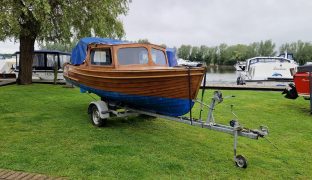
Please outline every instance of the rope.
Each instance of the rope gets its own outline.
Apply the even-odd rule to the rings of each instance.
[[[190,116],[191,126],[193,124],[192,115],[192,107],[191,109],[192,105],[192,103],[191,92],[192,94],[191,89],[191,70],[189,66],[187,67],[188,69],[188,79],[189,83],[188,81],[189,88],[188,86],[189,92],[189,104],[190,112]]]

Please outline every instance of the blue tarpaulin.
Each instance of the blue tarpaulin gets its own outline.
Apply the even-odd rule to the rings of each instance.
[[[80,40],[76,46],[72,51],[71,58],[71,64],[75,65],[79,65],[82,64],[86,57],[87,47],[90,44],[124,44],[129,42],[114,39],[104,38],[91,37],[81,38]]]
[[[75,65],[79,65],[82,64],[86,57],[87,50],[87,46],[90,44],[108,44],[112,45],[119,44],[125,44],[130,42],[113,39],[105,38],[91,37],[81,38],[80,40],[72,51],[71,58],[71,64]],[[170,67],[177,66],[176,51],[176,49],[172,48],[166,48],[166,51],[168,59],[169,65]]]
[[[166,48],[166,50],[168,61],[170,67],[173,67],[179,65],[177,64],[176,53],[176,49],[174,48]]]

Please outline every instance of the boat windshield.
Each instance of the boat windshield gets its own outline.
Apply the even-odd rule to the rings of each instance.
[[[120,48],[118,51],[118,61],[120,65],[124,65],[141,64],[147,64],[148,62],[148,51],[146,48],[142,47],[132,47],[128,48]]]
[[[152,59],[155,64],[160,65],[166,65],[166,60],[164,52],[160,50],[152,48],[151,52],[152,56]]]
[[[262,59],[260,58],[256,58],[258,59],[254,59],[250,60],[250,64],[261,63],[265,63],[280,62],[287,63],[288,61],[288,63],[291,61],[284,59],[269,58]]]

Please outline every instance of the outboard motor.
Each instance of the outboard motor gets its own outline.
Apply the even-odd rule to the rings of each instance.
[[[288,88],[285,88],[283,92],[281,93],[283,94],[287,94],[283,97],[290,99],[295,99],[299,96],[298,95],[295,85],[292,83],[290,83]]]

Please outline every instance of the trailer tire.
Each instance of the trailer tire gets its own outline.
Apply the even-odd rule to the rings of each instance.
[[[96,105],[92,105],[90,108],[90,110],[91,110],[89,114],[90,114],[90,119],[93,125],[97,127],[104,127],[102,126],[106,125],[106,119],[101,118],[100,116],[100,112],[97,106]]]
[[[237,167],[244,168],[244,169],[247,168],[247,161],[245,157],[241,155],[237,155],[235,159],[235,163]]]

